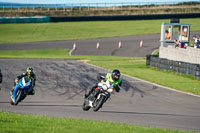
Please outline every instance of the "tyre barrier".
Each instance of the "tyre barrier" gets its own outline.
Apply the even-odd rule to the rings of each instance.
[[[45,23],[50,22],[50,17],[46,16],[34,16],[36,17],[32,16],[30,17],[0,17],[0,25],[2,23],[6,24],[7,23]]]
[[[200,64],[195,64],[179,61],[175,61],[162,58],[159,58],[158,55],[147,55],[146,58],[146,65],[149,66],[155,67],[159,69],[172,71],[175,72],[188,75],[191,75],[197,79],[200,79]]]
[[[18,17],[0,17],[0,24],[3,23],[40,23],[57,22],[65,22],[84,21],[109,21],[134,20],[150,20],[163,19],[167,19],[180,18],[178,19],[185,18],[200,18],[200,13],[179,13],[177,14],[150,14],[132,15],[122,15],[104,16],[56,16],[58,17],[50,16],[36,16]]]
[[[72,16],[54,17],[50,17],[50,22],[64,22],[81,21],[113,21],[130,20],[147,20],[164,19],[183,18],[198,18],[200,17],[200,13],[179,13],[177,14],[149,14],[133,15],[121,15],[105,16]]]

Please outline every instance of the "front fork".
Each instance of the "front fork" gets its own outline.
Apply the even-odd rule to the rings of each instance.
[[[16,98],[15,100],[16,92],[18,92],[19,87],[18,83],[16,86],[15,84],[15,87],[12,93],[11,98],[14,103],[15,103],[15,102]]]

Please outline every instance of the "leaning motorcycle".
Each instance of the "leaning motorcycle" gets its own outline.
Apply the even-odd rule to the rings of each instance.
[[[25,99],[25,98],[29,92],[31,88],[31,79],[26,76],[27,77],[23,77],[15,86],[13,91],[11,95],[11,99],[10,104],[12,105],[16,105],[20,102]]]
[[[110,96],[110,93],[113,92],[114,88],[113,89],[113,84],[110,84],[109,81],[105,81],[107,82],[101,82],[97,84],[97,88],[95,88],[95,89],[89,96],[84,98],[84,102],[82,106],[82,108],[84,111],[88,111],[91,108],[93,108],[93,112],[94,110],[95,112],[99,110],[107,100]]]

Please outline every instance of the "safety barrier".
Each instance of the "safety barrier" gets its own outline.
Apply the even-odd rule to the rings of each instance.
[[[129,20],[146,20],[163,19],[180,18],[198,18],[200,17],[200,13],[184,13],[180,14],[154,14],[138,15],[122,15],[106,16],[71,16],[55,17],[50,17],[50,21],[53,22],[62,22],[79,21],[112,21]]]
[[[43,23],[50,22],[50,17],[46,16],[38,16],[36,17],[0,17],[0,23]]]
[[[187,47],[186,49],[184,48],[177,48],[179,47],[175,48],[174,46],[170,46],[166,47],[160,46],[159,51],[159,57],[161,58],[165,58],[170,60],[179,61],[186,62],[194,64],[200,64],[200,50],[199,48]]]
[[[148,66],[152,66],[160,69],[167,70],[175,72],[184,74],[189,75],[191,75],[197,79],[200,79],[200,64],[195,64],[179,61],[175,61],[162,58],[157,57],[159,56],[151,55],[147,55],[146,58],[146,65]]]
[[[106,16],[73,16],[55,17],[44,16],[30,17],[0,17],[0,24],[3,23],[38,23],[55,22],[63,22],[80,21],[112,21],[129,20],[146,20],[159,19],[163,19],[180,18],[198,18],[200,17],[200,13],[188,13],[186,14],[158,14],[136,15],[130,15]]]

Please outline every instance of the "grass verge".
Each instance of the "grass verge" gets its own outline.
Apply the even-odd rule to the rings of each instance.
[[[53,23],[42,23],[20,24],[0,24],[0,44],[10,43],[31,42],[42,41],[65,40],[89,39],[94,38],[100,38],[120,36],[129,36],[136,35],[149,34],[160,33],[160,29],[162,21],[163,22],[168,22],[171,20],[167,19],[162,19],[164,20],[148,20],[126,21],[104,21],[82,22],[75,22]],[[188,23],[192,24],[191,29],[191,31],[200,31],[200,18],[197,18],[193,19],[181,19],[180,22],[183,23]]]
[[[190,133],[187,131],[181,131],[165,129],[155,128],[146,127],[138,126],[130,124],[124,124],[108,122],[101,121],[97,121],[81,120],[64,118],[60,118],[41,116],[28,115],[11,113],[5,112],[0,112],[0,132],[5,133],[15,133],[13,132],[20,133],[25,133],[29,132],[34,133],[87,133],[85,132],[94,133],[124,133]]]
[[[69,50],[61,49],[49,49],[47,50],[15,50],[1,51],[0,54],[0,58],[41,58],[62,59],[72,59],[85,60],[89,60],[89,63],[111,70],[116,68],[120,70],[122,73],[139,78],[145,80],[165,86],[176,89],[182,91],[195,94],[200,96],[200,80],[197,80],[190,76],[179,74],[172,72],[161,70],[159,70],[155,68],[147,67],[146,64],[145,58],[133,57],[127,57],[105,56],[69,56]]]

